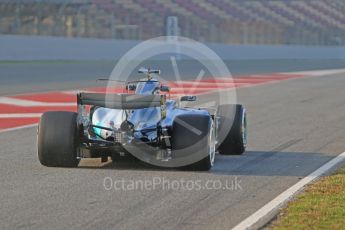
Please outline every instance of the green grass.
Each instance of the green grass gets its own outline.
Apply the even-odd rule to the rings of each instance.
[[[332,175],[323,178],[307,187],[305,191],[299,195],[284,208],[278,218],[269,227],[269,229],[277,230],[290,229],[345,229],[345,168],[342,168]]]

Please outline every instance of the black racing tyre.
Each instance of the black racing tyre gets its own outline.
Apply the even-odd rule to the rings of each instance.
[[[212,168],[213,164],[213,162],[212,164],[209,156],[206,157],[198,162],[197,162],[186,167],[184,169],[192,171],[208,171]]]
[[[218,147],[218,152],[223,155],[240,155],[244,153],[246,148],[247,140],[247,123],[246,112],[242,104],[231,105],[229,104],[225,104],[218,107],[219,127],[218,140],[222,141]]]
[[[37,147],[38,151],[38,157],[41,164],[45,166],[52,167],[77,167],[79,162],[77,158],[78,145],[79,143],[77,121],[77,113],[71,112],[57,111],[53,111],[44,113],[41,117],[38,129]]]
[[[211,134],[210,130],[214,131],[213,130],[213,121],[209,115],[195,114],[185,114],[175,117],[172,128],[171,141],[172,152],[173,158],[176,157],[186,156],[192,153],[198,153],[207,156],[201,160],[197,162],[187,166],[181,167],[181,169],[193,170],[198,171],[207,171],[213,166],[214,162],[214,153],[211,157],[209,154],[210,146],[209,142],[209,138]]]

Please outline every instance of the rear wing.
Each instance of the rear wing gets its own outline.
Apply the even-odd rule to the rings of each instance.
[[[79,93],[77,96],[77,101],[78,105],[92,105],[97,106],[114,109],[122,109],[127,110],[136,109],[140,109],[152,107],[160,107],[165,105],[166,97],[165,95],[150,95],[128,94],[111,94],[89,93]]]

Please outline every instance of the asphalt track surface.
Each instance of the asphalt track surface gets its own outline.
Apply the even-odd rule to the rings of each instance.
[[[108,78],[117,62],[115,61],[97,61],[75,62],[61,61],[43,62],[36,61],[32,62],[0,62],[0,96],[24,93],[72,89],[103,85],[99,82],[95,81],[99,78]],[[238,75],[298,71],[309,70],[345,68],[345,60],[264,60],[260,61],[254,60],[247,60],[245,61],[224,61],[234,78]],[[182,80],[195,79],[199,73],[200,69],[204,69],[199,63],[192,61],[178,61],[178,65]],[[156,68],[162,69],[162,77],[168,80],[176,80],[170,61],[162,61],[150,60],[140,64],[138,68],[142,66]],[[135,79],[141,76],[133,72],[131,76]],[[205,69],[205,76],[209,73]]]
[[[29,229],[196,229],[229,229],[250,215],[285,190],[344,150],[345,146],[345,78],[343,73],[327,74],[323,76],[301,78],[237,89],[238,100],[246,106],[248,112],[249,142],[247,152],[241,156],[217,156],[215,167],[209,172],[196,172],[169,170],[162,170],[145,166],[139,163],[122,162],[114,165],[109,164],[101,164],[99,160],[82,160],[80,168],[72,169],[43,167],[39,164],[36,153],[36,127],[0,133],[0,195],[1,199],[0,214],[0,229],[22,228]],[[205,185],[209,181],[229,186],[224,189],[198,189],[194,183],[194,189],[184,188],[168,188],[158,185],[149,189],[109,189],[110,183],[104,185],[105,179],[114,181],[139,182],[164,180],[172,187],[175,181],[191,181]],[[55,85],[47,84],[33,90],[44,90]],[[21,91],[17,86],[17,92],[27,92],[24,87]]]

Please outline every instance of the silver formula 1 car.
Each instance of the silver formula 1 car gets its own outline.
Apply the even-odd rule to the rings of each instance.
[[[168,96],[170,88],[154,78],[154,74],[160,74],[160,70],[142,69],[138,72],[145,74],[145,78],[141,80],[126,82],[125,87],[126,93],[120,94],[77,93],[77,113],[72,112],[58,111],[47,112],[42,115],[38,129],[38,155],[41,165],[63,167],[77,167],[81,158],[101,158],[104,163],[110,156],[113,162],[119,161],[123,157],[132,156],[150,164],[163,167],[186,168],[194,170],[209,170],[214,164],[216,152],[227,155],[242,154],[245,150],[247,140],[246,135],[246,112],[243,106],[238,104],[234,105],[230,104],[217,105],[215,109],[194,107],[188,105],[197,102],[197,97],[188,95],[172,99]]]

